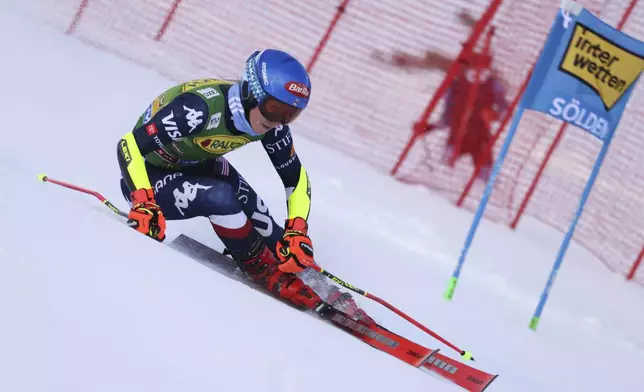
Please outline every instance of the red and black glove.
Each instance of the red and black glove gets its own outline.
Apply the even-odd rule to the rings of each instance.
[[[311,240],[307,235],[308,227],[306,220],[300,217],[297,217],[286,221],[286,226],[284,234],[281,240],[277,244],[276,249],[277,257],[280,262],[278,267],[280,271],[290,273],[296,273],[301,271],[310,266],[315,264],[314,259],[313,247]]]
[[[127,222],[129,226],[146,235],[161,242],[165,239],[165,233],[166,225],[165,218],[160,208],[156,203],[154,197],[154,193],[152,189],[140,189],[131,193],[132,208],[128,216]]]

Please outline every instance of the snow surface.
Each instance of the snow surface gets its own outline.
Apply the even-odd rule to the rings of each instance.
[[[0,154],[0,391],[259,391],[401,390],[410,391],[459,391],[456,387],[378,352],[346,334],[218,274],[192,260],[125,227],[119,219],[92,197],[35,181],[38,173],[98,190],[121,207],[125,206],[118,185],[116,142],[133,124],[154,96],[176,82],[78,41],[5,7],[0,15],[2,136]],[[311,231],[319,264],[347,281],[379,295],[475,355],[479,368],[501,375],[489,391],[642,391],[638,375],[644,363],[644,291],[609,271],[580,247],[571,247],[537,332],[526,328],[563,235],[527,219],[517,232],[489,222],[482,223],[452,303],[441,298],[473,216],[425,190],[401,184],[363,164],[305,139],[307,130],[294,126],[297,149],[313,181]],[[285,218],[283,188],[260,145],[252,145],[231,154],[230,159],[266,200],[277,219]],[[450,350],[377,304],[361,298],[359,302],[385,326],[417,342],[450,354]],[[169,223],[168,241],[181,232],[221,249],[205,218]]]

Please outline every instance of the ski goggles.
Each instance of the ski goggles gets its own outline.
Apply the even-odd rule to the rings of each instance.
[[[269,96],[258,105],[260,112],[268,121],[279,123],[283,125],[287,125],[293,121],[299,116],[303,109],[298,108],[287,104]]]

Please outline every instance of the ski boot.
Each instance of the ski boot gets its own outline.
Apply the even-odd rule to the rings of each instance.
[[[366,314],[366,312],[359,307],[349,292],[343,292],[336,288],[328,296],[326,300],[327,303],[336,309],[345,313],[354,319],[364,321],[368,323],[377,324],[371,317]]]
[[[312,310],[318,306],[323,302],[320,297],[295,274],[282,272],[278,268],[279,261],[266,245],[262,243],[255,252],[245,255],[239,255],[231,254],[238,264],[241,270],[245,272],[252,280],[266,288],[273,294],[292,303],[297,307]]]

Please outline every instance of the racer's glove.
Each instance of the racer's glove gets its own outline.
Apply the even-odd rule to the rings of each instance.
[[[308,227],[306,220],[300,217],[287,220],[284,235],[278,242],[276,248],[276,254],[280,263],[278,267],[282,272],[295,273],[299,272],[310,266],[315,264],[313,248],[311,240],[307,235]]]
[[[132,207],[128,216],[127,225],[146,235],[161,242],[165,239],[165,233],[166,225],[165,218],[160,208],[156,203],[154,197],[154,193],[152,189],[139,189],[131,193]]]

